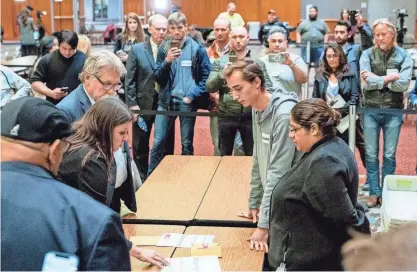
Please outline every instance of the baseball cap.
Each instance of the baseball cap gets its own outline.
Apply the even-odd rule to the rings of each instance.
[[[25,97],[10,101],[2,108],[1,117],[1,135],[11,138],[30,142],[43,143],[51,143],[58,139],[62,139],[71,135],[73,131],[70,123],[62,113],[51,103],[43,99],[31,97]]]
[[[272,9],[268,11],[268,14],[276,14],[275,10]]]

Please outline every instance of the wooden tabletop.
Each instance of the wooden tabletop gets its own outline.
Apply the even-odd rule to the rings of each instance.
[[[183,233],[186,227],[182,226],[158,225],[127,224],[124,224],[123,226],[126,237],[130,238],[132,236],[159,236],[165,233]],[[131,257],[131,265],[132,271],[160,271],[157,267],[140,261],[135,258]],[[151,250],[156,250],[167,258],[171,257],[173,253],[175,248],[171,247],[142,246],[140,247]]]
[[[188,221],[193,219],[206,191],[220,162],[221,157],[185,156],[166,156],[164,159],[146,181],[136,194],[136,198],[138,210],[134,218],[141,219],[173,220]]]
[[[32,56],[19,57],[11,60],[5,61],[1,61],[1,65],[7,66],[10,65],[16,66],[21,65],[27,67],[33,66],[34,65],[37,58],[37,56],[31,55]]]
[[[252,157],[248,156],[225,156],[222,159],[205,196],[199,209],[196,216],[196,219],[203,220],[216,220],[239,221],[246,221],[250,222],[250,220],[238,217],[236,213],[247,211],[248,209],[248,201],[250,189],[250,185],[252,164]]]
[[[215,235],[215,242],[219,242],[221,244],[222,258],[219,258],[220,264],[222,271],[262,271],[262,266],[264,253],[255,251],[249,248],[249,242],[245,240],[252,235],[254,229],[246,228],[234,228],[212,227],[188,227],[185,232],[185,234]],[[176,248],[173,257],[189,257],[191,252],[190,248]]]

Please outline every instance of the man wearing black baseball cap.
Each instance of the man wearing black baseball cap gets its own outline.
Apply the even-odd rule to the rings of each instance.
[[[72,134],[71,125],[59,110],[50,102],[32,97],[25,97],[9,102],[1,111],[1,173],[2,177],[1,204],[2,208],[1,219],[1,230],[2,234],[1,245],[1,270],[40,271],[43,264],[59,261],[59,265],[51,270],[65,270],[65,260],[77,260],[68,264],[80,270],[123,271],[130,270],[129,252],[125,240],[119,216],[105,206],[84,194],[56,180],[56,176],[60,162],[69,145],[65,139]],[[51,257],[46,253],[54,252]]]
[[[268,11],[268,21],[264,24],[261,27],[258,34],[258,38],[262,45],[263,43],[266,48],[269,48],[268,37],[269,32],[272,27],[276,26],[280,26],[284,28],[287,32],[288,34],[288,30],[284,24],[277,18],[275,10],[272,9]]]

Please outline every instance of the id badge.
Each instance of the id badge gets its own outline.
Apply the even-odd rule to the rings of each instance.
[[[192,65],[192,64],[191,60],[182,60],[181,63],[181,67],[191,67]]]
[[[285,263],[281,263],[279,267],[278,267],[276,271],[279,272],[285,272],[286,271],[286,267]]]
[[[227,66],[226,65],[229,61],[229,59],[227,55],[224,55],[220,57],[220,63],[221,67]]]

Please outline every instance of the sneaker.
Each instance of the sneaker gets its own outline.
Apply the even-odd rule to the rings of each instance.
[[[369,184],[366,183],[362,186],[362,190],[365,191],[369,191],[370,187]]]

